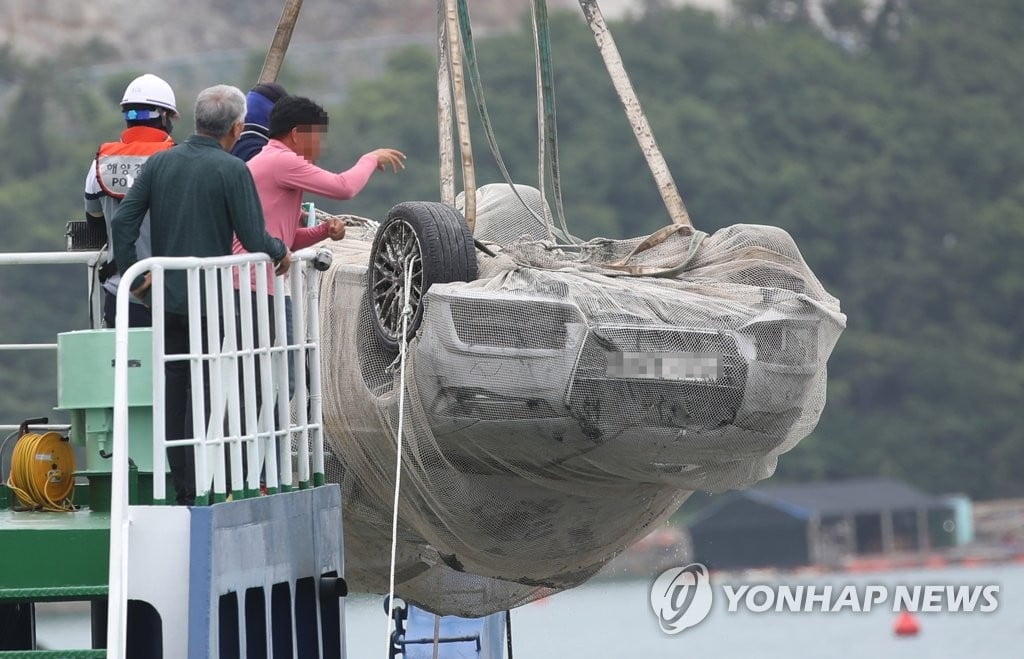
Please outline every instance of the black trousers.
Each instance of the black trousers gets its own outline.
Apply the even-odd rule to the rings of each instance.
[[[143,304],[129,303],[129,327],[150,327],[152,324],[151,310]],[[103,288],[103,316],[105,327],[112,329],[115,327],[116,310],[116,296]]]
[[[167,362],[165,370],[165,431],[167,441],[194,437],[198,434],[192,424],[192,389],[190,363],[186,361]],[[170,447],[167,452],[178,505],[193,505],[196,497],[194,451],[191,446]],[[189,353],[188,315],[167,312],[165,316],[165,355]],[[240,413],[243,431],[247,433],[256,432],[247,428],[244,399],[245,373],[240,362],[238,366]],[[210,414],[209,369],[208,363],[204,361],[202,380],[205,415],[204,422],[209,423]],[[257,417],[262,403],[262,391],[259,385],[260,377],[259,357],[255,357],[255,368]],[[202,352],[209,352],[206,317],[201,320]],[[275,334],[273,322],[273,297],[270,301],[271,322],[270,329],[270,340],[273,345]],[[237,344],[241,348],[241,318],[239,314],[236,318]],[[258,331],[254,320],[253,325],[254,345],[258,345]],[[222,319],[218,324],[221,330],[217,341],[222,341],[224,324]],[[256,299],[253,292],[253,309],[255,313]],[[230,474],[230,459],[226,467]],[[243,474],[247,471],[243,461]]]
[[[190,361],[176,361],[167,363],[165,367],[165,435],[167,440],[177,440],[195,436],[192,420],[191,395],[192,391]],[[190,446],[168,447],[167,455],[176,494],[176,502],[180,505],[193,505],[196,497],[194,451]],[[189,353],[188,315],[167,312],[164,317],[165,327],[165,355]],[[208,422],[210,412],[209,397],[209,365],[203,364],[203,383],[206,417]],[[204,316],[201,326],[203,352],[208,351],[207,324]]]

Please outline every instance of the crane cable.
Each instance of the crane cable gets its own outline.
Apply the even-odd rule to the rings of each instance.
[[[468,0],[458,0],[458,9],[465,57],[468,68],[467,76],[487,143],[493,157],[505,182],[526,211],[539,223],[547,227],[549,238],[553,238],[551,218],[546,216],[542,218],[522,197],[519,190],[514,183],[503,158],[496,138],[486,101],[472,31],[472,23],[468,6]]]
[[[461,32],[461,43],[467,66],[465,78],[469,82],[488,147],[505,182],[528,213],[548,228],[550,238],[556,237],[567,243],[578,242],[568,230],[563,205],[554,98],[554,83],[546,0],[535,0],[531,6],[531,21],[534,27],[534,40],[537,84],[536,88],[538,107],[538,188],[544,201],[546,193],[545,172],[550,170],[552,191],[554,195],[554,215],[560,228],[552,235],[552,217],[542,217],[526,203],[512,179],[499,148],[485,98],[472,29],[472,24],[467,0],[457,0],[458,26]],[[440,119],[442,139],[442,200],[446,189],[445,160],[443,126],[450,126],[450,85],[448,79],[440,80],[449,72],[444,60],[451,55],[444,46],[448,43],[443,32],[452,25],[450,21],[442,21],[439,30],[440,56],[443,61],[439,64],[439,110],[448,117]]]
[[[73,453],[66,439],[56,432],[48,432],[43,434],[27,433],[21,436],[15,446],[12,454],[10,475],[6,484],[15,494],[20,503],[30,509],[58,512],[74,511],[73,499],[75,462]]]
[[[556,115],[554,80],[549,22],[547,7],[547,0],[534,0],[531,4],[531,22],[534,40],[538,112],[538,163],[540,186],[543,199],[544,191],[544,170],[549,170],[554,200],[554,216],[569,243],[579,243],[569,232],[563,206]]]
[[[387,645],[389,652],[392,646],[392,626],[394,610],[398,525],[402,459],[403,429],[405,413],[405,384],[408,330],[409,322],[414,314],[410,304],[412,284],[412,257],[405,264],[404,277],[402,323],[399,360],[400,366],[398,412],[398,424],[396,438],[396,457],[394,477],[394,489],[389,581],[389,592],[387,602]]]

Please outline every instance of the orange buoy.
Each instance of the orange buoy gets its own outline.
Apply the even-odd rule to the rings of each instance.
[[[916,636],[920,631],[920,625],[915,616],[911,613],[903,610],[897,618],[894,625],[894,633],[898,636]]]

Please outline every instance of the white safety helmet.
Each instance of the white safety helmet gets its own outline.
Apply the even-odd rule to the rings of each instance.
[[[170,110],[174,116],[178,116],[174,92],[169,84],[158,76],[151,74],[144,74],[131,81],[125,91],[120,105],[133,104],[141,104],[154,106]]]

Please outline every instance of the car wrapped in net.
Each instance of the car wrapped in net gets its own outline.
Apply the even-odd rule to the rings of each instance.
[[[693,490],[715,491],[748,486],[773,474],[778,457],[813,430],[825,403],[826,362],[846,322],[837,300],[826,292],[785,230],[759,225],[733,225],[709,235],[676,225],[640,239],[569,242],[551,232],[535,190],[486,185],[478,192],[476,242],[457,208],[426,202],[400,203],[379,226],[350,229],[349,237],[331,246],[336,255],[321,289],[324,410],[329,456],[327,477],[343,486],[347,575],[354,590],[387,591],[397,434],[401,407],[403,453],[396,588],[403,598],[437,613],[477,616],[508,608],[580,583],[672,514]]]

